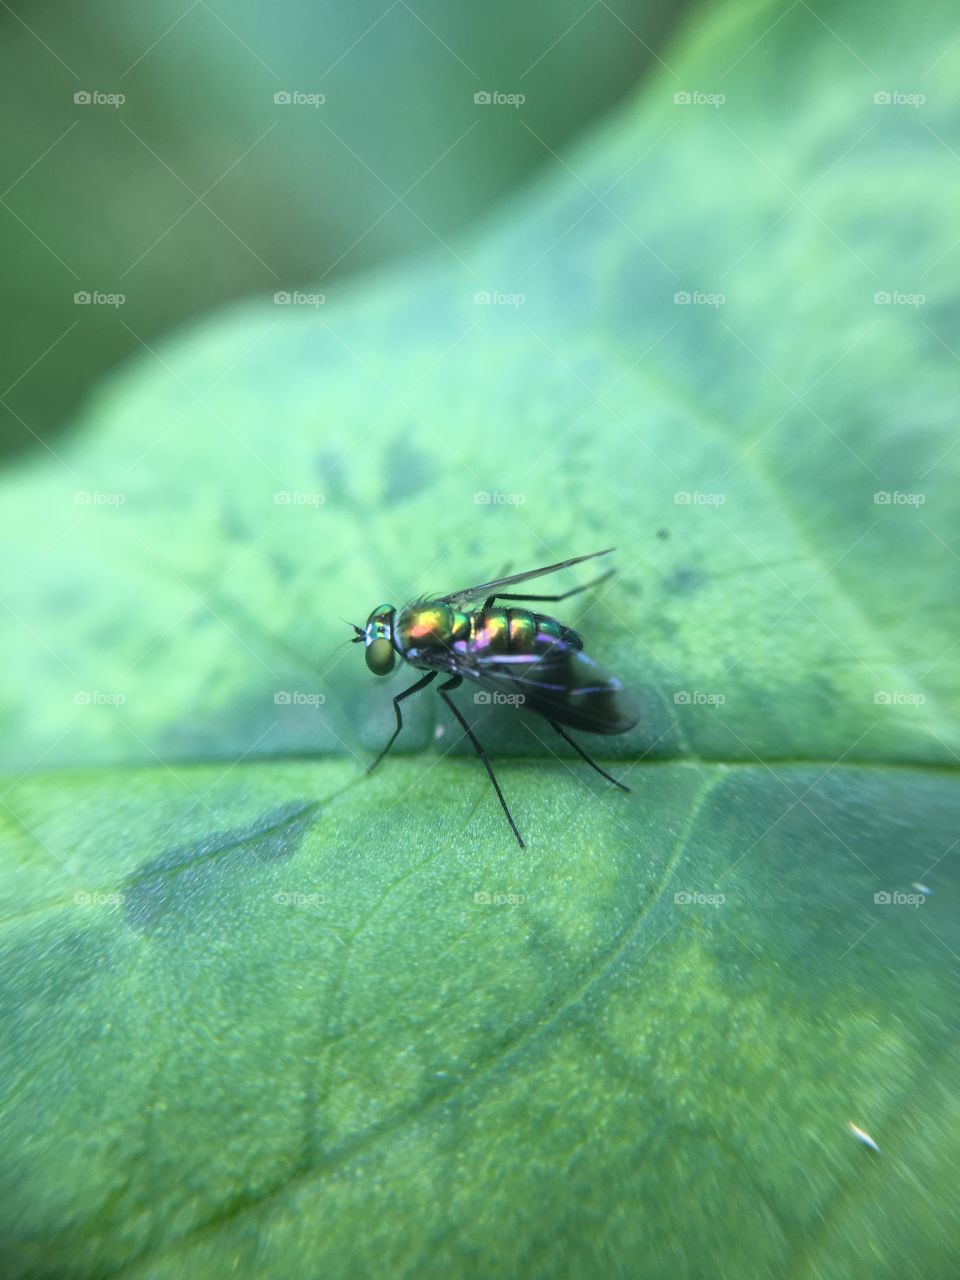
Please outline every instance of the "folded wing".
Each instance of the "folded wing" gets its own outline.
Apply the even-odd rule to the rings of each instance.
[[[640,718],[640,705],[619,680],[582,650],[562,641],[555,641],[541,653],[458,656],[457,672],[489,690],[522,697],[521,707],[573,729],[607,735],[623,734],[632,728]]]

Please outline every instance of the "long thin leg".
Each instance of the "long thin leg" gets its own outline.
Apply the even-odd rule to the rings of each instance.
[[[525,847],[524,842],[508,808],[487,755],[459,709],[449,696],[447,691],[459,687],[463,678],[459,676],[454,676],[438,688],[438,692],[444,699],[463,729],[485,767],[503,810],[521,848]]]
[[[497,593],[487,598],[484,603],[484,609],[488,609],[497,600],[559,602],[581,592],[597,586],[611,577],[617,570],[611,569],[590,582],[573,588],[565,593],[553,595],[537,595]]]
[[[551,727],[593,768],[606,779],[627,793],[631,790],[628,786],[617,779],[597,764],[569,734],[555,721],[547,720]]]
[[[376,759],[368,768],[367,772],[371,773],[388,752],[403,726],[402,714],[398,703],[427,686],[439,673],[435,671],[431,671],[392,699],[397,721],[397,726],[388,742]]]

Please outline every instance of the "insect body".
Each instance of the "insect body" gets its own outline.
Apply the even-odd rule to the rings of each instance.
[[[387,603],[373,609],[364,628],[355,627],[354,643],[364,642],[367,667],[378,676],[390,674],[398,658],[426,674],[393,699],[397,722],[393,735],[370,768],[376,767],[389,750],[403,726],[400,703],[444,673],[449,677],[438,690],[467,735],[486,769],[505,814],[521,847],[524,843],[503,796],[489,760],[472,729],[448,694],[466,680],[489,691],[512,694],[512,702],[538,714],[598,772],[623,790],[630,789],[606,772],[569,736],[564,727],[608,735],[626,733],[639,719],[639,707],[620,682],[586,654],[581,635],[549,615],[515,605],[499,606],[496,601],[557,602],[608,579],[612,570],[592,582],[559,595],[513,594],[499,590],[610,552],[613,548],[467,588],[442,597],[413,601],[399,610]]]

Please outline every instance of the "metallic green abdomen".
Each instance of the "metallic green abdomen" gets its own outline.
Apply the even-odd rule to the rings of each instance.
[[[486,610],[462,611],[442,602],[429,601],[407,605],[397,616],[396,636],[402,652],[428,653],[440,650],[448,652],[481,656],[533,654],[561,639],[579,650],[582,643],[579,637],[554,619],[522,608],[492,607]]]

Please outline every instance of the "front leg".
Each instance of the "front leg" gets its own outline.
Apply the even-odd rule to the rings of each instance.
[[[376,759],[368,768],[367,772],[371,773],[388,752],[403,726],[402,714],[399,706],[400,702],[428,685],[437,675],[438,671],[430,671],[411,686],[392,699],[396,715],[397,726],[388,742]]]

